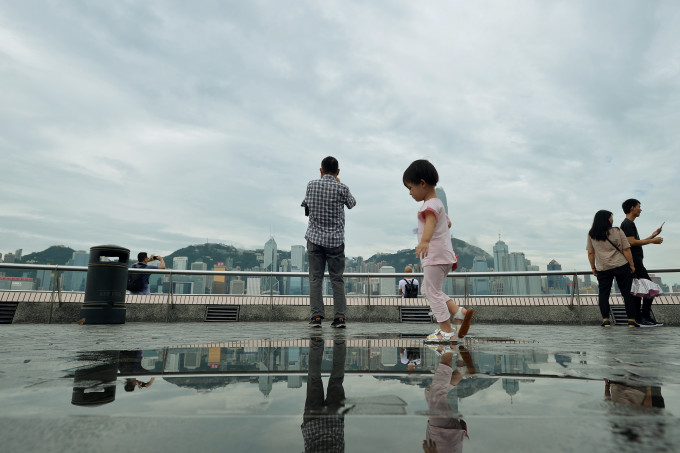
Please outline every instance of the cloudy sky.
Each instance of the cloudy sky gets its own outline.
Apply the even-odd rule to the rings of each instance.
[[[680,5],[674,1],[305,1],[131,1],[97,2],[67,0],[35,2],[0,0],[0,253],[22,248],[25,255],[59,243],[78,249],[110,243],[163,255],[196,242],[220,242],[246,248],[261,248],[272,233],[281,249],[304,243],[306,220],[300,204],[308,181],[317,177],[321,159],[330,154],[339,159],[342,178],[359,202],[347,215],[347,255],[363,256],[415,247],[416,204],[401,183],[402,170],[414,159],[426,158],[434,162],[447,195],[455,236],[491,252],[499,234],[512,251],[521,251],[542,269],[554,258],[566,269],[588,269],[584,239],[597,209],[613,210],[616,225],[623,219],[620,203],[629,196],[642,200],[643,214],[636,222],[643,238],[664,222],[664,244],[645,247],[647,268],[678,267],[680,227],[680,177]]]

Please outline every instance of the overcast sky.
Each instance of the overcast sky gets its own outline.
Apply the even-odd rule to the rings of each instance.
[[[321,158],[331,154],[340,160],[340,177],[358,200],[357,208],[347,212],[346,251],[350,257],[415,247],[416,204],[402,184],[402,172],[414,159],[427,158],[437,167],[448,201],[455,236],[491,252],[500,234],[512,252],[520,251],[543,271],[552,258],[568,269],[587,270],[586,235],[597,209],[613,210],[616,226],[622,221],[621,202],[630,196],[642,200],[643,215],[635,222],[644,238],[665,221],[662,245],[645,246],[647,268],[678,267],[680,227],[680,126],[680,5],[675,1],[297,1],[131,1],[97,2],[62,0],[35,2],[0,0],[0,253],[22,248],[25,255],[59,243],[79,250],[110,243],[163,255],[190,244],[220,242],[246,248],[262,248],[272,233],[281,249],[304,243],[306,220],[301,204],[308,180],[318,177]]]

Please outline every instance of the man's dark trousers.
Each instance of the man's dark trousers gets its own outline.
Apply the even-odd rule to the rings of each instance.
[[[345,318],[346,306],[346,300],[344,279],[345,261],[344,244],[337,247],[330,248],[314,244],[308,240],[307,247],[309,267],[310,289],[310,305],[312,318],[319,316],[323,318],[325,314],[323,300],[322,287],[325,269],[327,263],[331,282],[334,304],[335,318]]]

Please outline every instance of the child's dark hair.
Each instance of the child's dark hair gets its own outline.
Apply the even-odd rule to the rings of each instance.
[[[410,164],[403,174],[403,182],[406,187],[407,183],[418,184],[423,179],[429,186],[436,186],[439,180],[438,174],[436,169],[428,160],[420,159],[421,160],[416,160]]]

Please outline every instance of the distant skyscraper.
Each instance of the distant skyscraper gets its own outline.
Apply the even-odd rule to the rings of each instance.
[[[380,278],[380,295],[396,295],[396,280],[393,276],[389,278]],[[380,269],[380,273],[395,273],[395,268],[392,266],[382,266]]]
[[[508,246],[501,240],[499,235],[499,241],[494,245],[493,250],[495,272],[505,272],[509,271],[508,252]],[[496,294],[510,294],[510,280],[506,277],[497,277],[495,285]]]
[[[187,270],[188,266],[188,257],[177,257],[173,258],[173,270]]]
[[[260,295],[261,293],[260,289],[261,287],[261,281],[260,277],[248,277],[247,280],[247,286],[246,290],[248,295]]]
[[[211,289],[212,294],[226,294],[227,285],[226,282],[226,277],[223,275],[214,275],[212,285],[212,291]],[[226,267],[223,262],[217,262],[212,270],[216,271],[226,271]]]
[[[489,277],[475,277],[472,282],[473,284],[473,294],[478,295],[487,295],[491,294],[491,288],[490,281]],[[472,272],[488,272],[489,270],[487,262],[485,257],[481,256],[476,256],[473,261]]]
[[[238,279],[236,280],[232,280],[230,283],[230,294],[232,294],[241,295],[245,293],[245,281]],[[258,284],[258,289],[259,287],[259,282]]]
[[[22,254],[23,250],[21,249],[17,249],[15,253],[15,260],[17,261],[21,261],[22,257]]]
[[[524,253],[520,252],[513,252],[508,254],[508,271],[513,272],[523,272],[527,271],[526,264],[526,259]],[[527,295],[528,293],[527,276],[514,276],[510,278],[510,292],[506,292],[506,294],[521,295]]]
[[[558,275],[550,275],[547,277],[548,283],[548,288],[551,293],[558,294],[562,294],[566,293],[567,285],[564,276]],[[562,270],[561,264],[560,264],[554,259],[549,262],[547,266],[547,271]]]
[[[63,283],[63,288],[67,291],[85,291],[85,287],[87,275],[87,272],[65,272]],[[87,266],[89,261],[89,253],[84,251],[73,252],[72,258],[67,263],[67,265],[74,266]]]
[[[529,293],[531,295],[538,295],[542,294],[541,276],[530,276],[532,277],[527,277]],[[538,265],[531,265],[531,261],[527,260],[527,271],[533,271],[537,272],[540,270]]]
[[[274,271],[274,272],[278,270],[277,257],[278,255],[277,250],[277,246],[276,242],[272,236],[265,244],[263,253],[264,263],[263,267],[265,271]]]
[[[206,294],[207,276],[203,275],[192,275],[190,280],[194,283],[193,288],[193,294]],[[191,264],[191,270],[196,270],[203,271],[207,270],[207,264],[200,261],[197,261]]]
[[[304,272],[305,254],[305,246],[301,245],[293,245],[291,248],[291,271]]]
[[[442,187],[436,187],[435,189],[437,197],[440,199],[444,206],[446,211],[447,215],[449,214],[449,210],[445,191]]]

